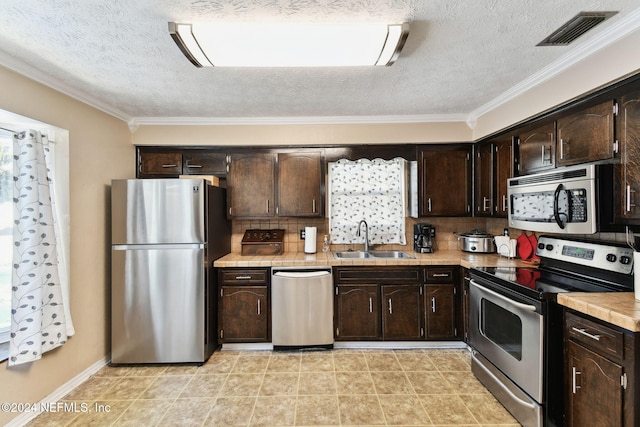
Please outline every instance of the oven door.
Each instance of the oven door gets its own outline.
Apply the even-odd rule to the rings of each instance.
[[[479,283],[475,278],[470,281],[470,345],[537,402],[543,403],[543,325],[542,304],[538,301],[530,301],[525,297],[508,296],[493,289]]]

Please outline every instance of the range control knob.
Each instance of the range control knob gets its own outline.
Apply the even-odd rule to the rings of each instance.
[[[628,256],[622,255],[624,256],[621,256],[619,261],[620,261],[621,264],[627,265],[631,263],[631,258]]]
[[[617,256],[614,254],[607,254],[606,256],[606,260],[609,262],[615,262],[617,260]]]
[[[543,243],[538,243],[537,247],[539,248],[537,249],[544,250],[545,246],[545,244]]]
[[[545,246],[546,250],[550,250],[549,251],[553,250],[553,245],[549,244],[548,244]]]

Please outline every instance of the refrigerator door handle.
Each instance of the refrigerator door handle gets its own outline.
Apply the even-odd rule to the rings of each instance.
[[[173,249],[203,249],[207,246],[204,244],[133,244],[129,245],[113,245],[111,250],[134,250]]]

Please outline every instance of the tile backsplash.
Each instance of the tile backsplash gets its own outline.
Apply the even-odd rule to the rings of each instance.
[[[434,217],[434,218],[406,218],[406,245],[376,245],[374,249],[381,249],[413,251],[413,224],[418,223],[427,223],[436,226],[436,241],[438,250],[458,250],[458,241],[453,232],[463,233],[478,229],[494,235],[501,235],[508,226],[507,219],[503,218]],[[242,238],[246,229],[285,229],[285,252],[304,252],[304,240],[300,240],[300,231],[308,226],[317,226],[317,251],[321,252],[323,236],[329,233],[328,218],[282,218],[269,220],[233,220],[232,225],[232,252],[240,252]],[[612,241],[622,243],[626,242],[625,233],[597,233],[593,235],[567,236],[569,238],[584,238],[596,240]],[[331,244],[331,250],[335,251],[352,249],[356,250],[361,249],[362,244],[338,245]],[[509,228],[511,238],[517,238],[523,230]],[[535,233],[539,235],[544,233]]]
[[[458,250],[458,242],[454,232],[464,233],[477,228],[492,234],[502,234],[504,229],[507,225],[507,219],[465,218],[439,218],[406,218],[406,245],[376,245],[374,249],[387,249],[413,251],[413,227],[415,223],[427,223],[436,226],[436,242],[439,250]],[[300,231],[308,226],[317,226],[317,251],[321,252],[323,236],[329,234],[328,219],[324,218],[286,218],[267,220],[233,220],[232,252],[240,252],[242,238],[246,229],[285,229],[285,252],[304,252],[304,240],[300,240]],[[348,245],[332,245],[331,250],[361,249],[361,244],[350,244]]]

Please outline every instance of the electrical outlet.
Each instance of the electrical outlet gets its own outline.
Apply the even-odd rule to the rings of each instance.
[[[305,229],[300,229],[300,238],[301,240],[305,240]]]

